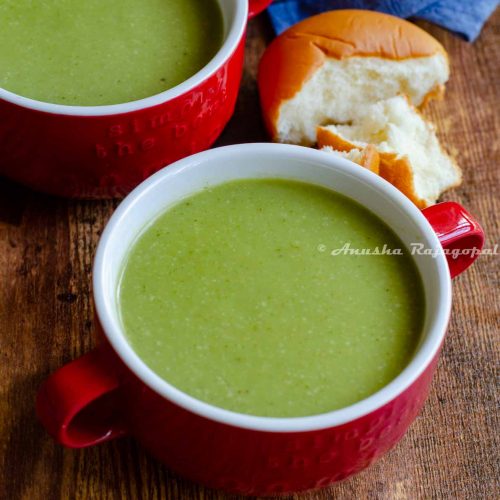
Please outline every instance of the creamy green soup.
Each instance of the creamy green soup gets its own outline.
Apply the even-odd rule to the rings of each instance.
[[[0,0],[0,87],[26,97],[48,102],[72,105],[103,105],[127,102],[151,96],[168,89],[186,80],[208,63],[222,45],[223,21],[218,1],[213,0]]]
[[[423,290],[416,266],[399,239],[379,218],[352,200],[323,188],[293,181],[264,179],[236,181],[205,190],[178,203],[156,219],[145,229],[132,247],[125,265],[118,291],[119,309],[128,341],[145,363],[160,376],[188,394],[222,408],[259,416],[292,417],[318,414],[350,405],[378,391],[399,374],[414,354],[422,329],[424,314]],[[351,255],[336,251],[349,242],[351,249],[375,248],[402,249],[403,255]]]

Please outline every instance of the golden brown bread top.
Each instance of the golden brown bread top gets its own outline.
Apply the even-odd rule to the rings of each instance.
[[[293,26],[273,41],[262,58],[259,70],[259,87],[266,126],[274,138],[276,134],[276,123],[281,103],[286,100],[291,99],[312,76],[328,57],[340,59],[356,56],[371,56],[397,60],[430,56],[440,53],[446,56],[446,52],[439,42],[419,27],[400,18],[376,12],[364,10],[335,10],[311,17]]]

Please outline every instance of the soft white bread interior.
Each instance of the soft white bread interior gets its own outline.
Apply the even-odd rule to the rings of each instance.
[[[380,156],[379,174],[397,187],[421,208],[434,204],[442,192],[461,183],[461,171],[452,159],[441,148],[433,125],[424,119],[406,97],[398,96],[358,109],[350,124],[340,124],[317,127],[317,146],[323,148],[327,146],[337,150],[346,151],[365,148],[370,144],[374,145]]]
[[[351,57],[343,59],[327,58],[323,64],[292,98],[282,102],[280,107],[276,125],[277,135],[276,140],[280,142],[308,145],[313,145],[316,140],[316,127],[323,124],[334,123],[347,123],[355,119],[369,104],[401,94],[407,95],[413,105],[420,106],[432,94],[440,94],[449,76],[448,58],[441,51],[427,57],[418,57],[401,60],[390,59],[379,57]]]

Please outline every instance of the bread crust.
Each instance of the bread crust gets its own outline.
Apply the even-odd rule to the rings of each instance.
[[[360,165],[378,175],[380,171],[380,155],[377,150],[375,146],[370,144],[364,148],[362,156]]]
[[[343,59],[350,57],[378,57],[395,60],[426,57],[441,53],[448,59],[446,51],[438,41],[419,27],[400,18],[377,12],[362,10],[335,10],[311,17],[293,26],[274,40],[265,53],[260,64],[258,81],[265,124],[273,140],[277,137],[277,125],[281,103],[294,97],[302,87],[324,63],[327,58]],[[441,91],[437,89],[428,94],[429,99]]]
[[[360,151],[358,147],[355,149],[361,153],[359,160],[357,160],[350,158],[346,158],[351,161],[378,175],[379,174],[380,158],[379,153],[374,145],[368,144],[365,148]],[[326,152],[338,153],[343,152],[347,153],[348,151],[343,150],[339,149],[335,149],[330,146],[326,146],[320,149]]]
[[[425,95],[421,104],[418,109],[424,109],[431,100],[435,100],[439,101],[443,99],[445,94],[445,86],[443,85],[438,85],[435,87]]]

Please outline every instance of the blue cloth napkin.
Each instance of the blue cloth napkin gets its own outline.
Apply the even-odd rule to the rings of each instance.
[[[468,41],[474,41],[479,34],[485,22],[498,5],[499,0],[275,0],[268,9],[275,31],[279,34],[287,28],[305,18],[325,11],[339,9],[364,9],[380,11],[404,18],[414,17],[426,20],[441,26],[460,35]]]

